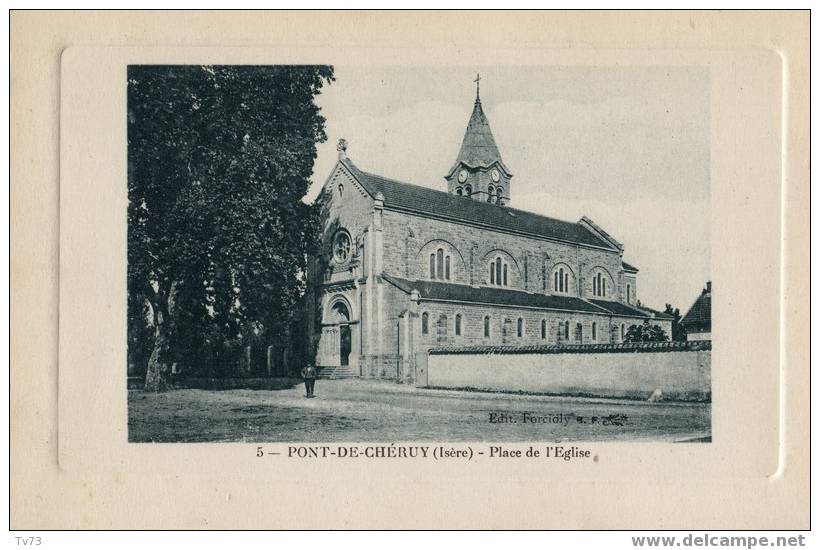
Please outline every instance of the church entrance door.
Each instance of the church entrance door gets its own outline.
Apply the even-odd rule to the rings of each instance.
[[[349,365],[349,358],[351,351],[351,330],[349,325],[340,325],[340,365],[345,366]]]

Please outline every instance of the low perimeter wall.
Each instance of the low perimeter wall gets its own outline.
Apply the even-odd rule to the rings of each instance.
[[[566,395],[645,399],[650,398],[667,400],[708,401],[711,396],[711,341],[701,342],[683,342],[562,346],[437,348],[430,350],[427,359],[426,380],[417,380],[419,385],[436,388],[452,388]]]

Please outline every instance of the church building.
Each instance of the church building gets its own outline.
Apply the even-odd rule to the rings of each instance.
[[[579,346],[620,343],[631,325],[649,320],[671,334],[671,317],[638,306],[637,269],[623,260],[624,246],[586,216],[573,223],[509,207],[516,185],[513,172],[502,160],[477,90],[476,98],[458,156],[445,176],[446,191],[412,185],[367,172],[348,157],[346,141],[338,141],[338,160],[319,195],[324,227],[322,252],[311,269],[313,308],[308,312],[308,329],[319,371],[338,375],[390,378],[410,382],[415,379],[416,356],[438,346]]]

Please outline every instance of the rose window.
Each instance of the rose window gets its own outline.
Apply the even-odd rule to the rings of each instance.
[[[340,263],[347,261],[350,257],[351,249],[351,239],[349,234],[345,231],[341,231],[335,236],[333,247],[333,255],[335,260]]]

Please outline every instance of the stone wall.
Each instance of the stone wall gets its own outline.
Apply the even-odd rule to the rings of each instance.
[[[343,168],[333,172],[322,191],[323,216],[325,225],[324,229],[345,228],[354,240],[360,238],[372,220],[371,214],[373,205],[373,200],[361,186]],[[325,239],[331,239],[334,235],[325,235]],[[343,189],[340,195],[340,185]]]
[[[672,342],[674,343],[581,346],[562,349],[556,346],[547,346],[536,348],[447,348],[431,351],[427,357],[427,387],[468,389],[549,394],[645,399],[655,394],[655,398],[667,400],[708,400],[711,396],[711,343]]]
[[[636,274],[632,273],[625,273],[624,278],[624,300],[625,302],[633,305],[637,303],[637,279]],[[627,285],[629,287],[629,291],[627,295]]]
[[[401,373],[400,356],[400,339],[401,329],[399,316],[408,309],[410,302],[406,294],[385,281],[375,282],[374,297],[382,306],[373,308],[371,322],[365,322],[364,342],[365,358],[362,370],[362,376],[380,378],[397,378],[397,372]],[[370,330],[370,339],[367,338]]]

